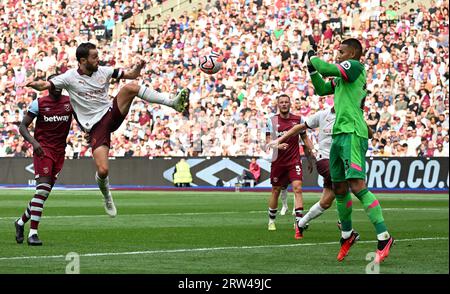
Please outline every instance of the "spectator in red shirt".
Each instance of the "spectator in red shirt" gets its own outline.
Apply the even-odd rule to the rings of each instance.
[[[333,31],[330,25],[331,24],[326,24],[326,29],[323,34],[324,38],[324,39],[328,39],[331,40],[333,36]]]
[[[260,167],[256,161],[256,159],[257,158],[253,157],[250,164],[249,169],[255,180],[255,182],[258,182],[260,177],[261,171]]]
[[[138,120],[141,127],[144,126],[148,125],[149,126],[151,122],[151,119],[146,109],[141,109],[140,113],[139,114],[139,120]]]

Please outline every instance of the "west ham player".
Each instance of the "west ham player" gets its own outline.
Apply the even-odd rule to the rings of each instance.
[[[269,217],[268,230],[276,230],[275,221],[277,210],[280,191],[290,183],[291,183],[295,196],[295,210],[296,224],[303,216],[302,176],[302,167],[299,149],[299,137],[292,137],[288,139],[289,146],[283,150],[274,148],[273,152],[270,177],[272,186],[272,193],[269,202],[269,207],[268,211]],[[277,97],[279,113],[268,120],[269,132],[272,139],[279,137],[296,125],[301,123],[301,117],[294,115],[290,112],[291,101],[289,96],[283,94]],[[312,144],[306,134],[306,132],[302,132],[301,137],[305,145],[306,153],[310,153]],[[295,224],[296,233],[294,238],[298,239],[302,238],[301,232]]]
[[[126,71],[105,66],[99,66],[99,56],[95,45],[91,43],[81,43],[76,50],[76,57],[79,64],[78,69],[71,69],[53,79],[49,82],[44,81],[30,82],[28,86],[41,91],[46,89],[61,88],[67,90],[78,121],[90,137],[90,144],[97,170],[95,178],[104,197],[106,212],[113,218],[117,213],[110,190],[109,179],[108,175],[109,171],[108,154],[110,146],[111,133],[118,129],[128,112],[133,100],[136,96],[148,102],[161,104],[169,106],[180,112],[187,112],[189,105],[189,89],[182,89],[176,96],[166,93],[160,93],[134,83],[129,83],[122,87],[116,97],[111,101],[108,94],[110,79],[137,79],[144,64],[142,60],[130,70]]]
[[[334,187],[339,217],[342,224],[341,248],[337,257],[339,261],[343,260],[357,239],[358,235],[352,228],[352,199],[348,188],[362,203],[367,215],[374,227],[377,235],[378,244],[376,252],[375,262],[380,263],[389,255],[390,249],[394,242],[386,227],[379,202],[375,196],[368,189],[365,182],[365,157],[368,146],[368,130],[361,107],[364,103],[366,95],[366,73],[364,65],[359,62],[363,52],[361,43],[356,39],[346,39],[340,45],[337,56],[338,64],[330,64],[317,57],[314,50],[308,50],[308,68],[313,84],[318,95],[327,95],[334,94],[334,103],[336,118],[333,128],[333,138],[330,153],[330,171]],[[329,82],[325,82],[322,77],[335,77]]]
[[[66,139],[71,125],[73,110],[68,96],[61,95],[61,89],[53,88],[49,91],[49,95],[34,100],[30,105],[27,113],[24,117],[20,125],[19,130],[24,139],[32,144],[33,148],[33,158],[36,182],[36,189],[35,194],[29,203],[24,213],[19,219],[15,221],[16,235],[16,243],[23,243],[24,239],[24,224],[31,219],[29,235],[27,241],[29,245],[42,245],[42,241],[38,238],[38,227],[43,210],[44,204],[50,193],[59,173],[63,166],[65,155]],[[28,128],[36,117],[36,122],[34,132],[34,137],[30,135]],[[48,78],[54,78],[54,75]]]
[[[318,217],[331,206],[335,198],[335,195],[332,189],[332,182],[329,169],[329,156],[332,139],[332,130],[335,120],[335,114],[334,107],[319,111],[312,115],[306,118],[304,123],[295,126],[281,137],[269,143],[268,147],[273,148],[286,149],[288,145],[285,141],[292,136],[296,136],[307,129],[319,128],[319,132],[318,139],[319,143],[318,156],[316,163],[317,172],[323,177],[323,192],[320,200],[311,207],[306,215],[302,218],[298,224],[299,229],[302,233],[308,223],[313,219]],[[369,127],[369,138],[372,135]]]

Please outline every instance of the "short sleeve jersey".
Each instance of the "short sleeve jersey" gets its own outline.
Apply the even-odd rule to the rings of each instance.
[[[85,74],[78,69],[71,69],[62,74],[55,77],[49,81],[57,88],[65,89],[69,94],[73,108],[76,114],[77,119],[83,128],[88,131],[99,121],[112,105],[112,102],[108,94],[110,82],[111,78],[115,78],[119,75],[118,70],[111,67],[103,66],[99,66],[98,70],[90,76]]]
[[[55,99],[49,96],[45,96],[34,100],[30,105],[28,109],[28,115],[36,117],[36,121],[34,133],[34,137],[44,149],[49,149],[55,152],[65,152],[66,143],[66,139],[71,126],[73,110],[70,101],[70,97],[62,95],[59,99]]]
[[[298,164],[300,163],[300,157],[299,144],[300,140],[299,136],[293,136],[284,142],[288,144],[288,148],[284,150],[277,149],[273,150],[272,161],[272,165],[283,166],[288,166]],[[271,117],[268,121],[268,128],[267,132],[271,134],[271,138],[274,139],[278,138],[282,136],[287,132],[294,126],[303,122],[300,116],[289,114],[289,118],[285,119],[278,114]]]
[[[318,152],[322,159],[329,159],[329,157],[332,141],[332,136],[333,126],[335,122],[335,113],[331,111],[331,108],[319,111],[305,119],[305,123],[307,127],[313,129],[318,128],[319,132],[318,140],[319,144],[319,148]]]

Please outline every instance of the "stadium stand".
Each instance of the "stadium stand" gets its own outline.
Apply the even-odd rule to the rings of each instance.
[[[302,1],[267,0],[245,1],[218,0],[194,2],[189,9],[180,8],[175,14],[163,1],[107,1],[87,0],[82,1],[12,0],[0,3],[0,74],[0,156],[32,156],[32,149],[18,133],[18,126],[30,102],[37,97],[37,93],[22,86],[29,76],[38,79],[76,66],[75,49],[80,42],[90,41],[97,44],[104,64],[119,67],[129,67],[137,57],[148,61],[139,82],[161,91],[174,91],[187,85],[193,91],[189,120],[168,108],[135,101],[125,123],[113,134],[110,156],[258,156],[264,156],[264,120],[277,111],[274,99],[281,91],[292,96],[293,112],[306,116],[333,104],[332,97],[319,97],[315,95],[306,70],[304,56],[308,45],[307,36],[311,34],[319,45],[319,55],[329,61],[334,60],[339,41],[349,36],[361,39],[366,49],[364,60],[368,75],[368,95],[364,107],[368,123],[376,133],[369,143],[368,156],[449,156],[449,106],[448,84],[449,51],[448,44],[449,22],[447,1],[424,1],[430,5],[414,3],[416,9],[402,11],[399,4],[380,6],[380,0],[352,1],[320,0]],[[227,61],[224,72],[209,76],[196,69],[198,56],[209,52],[213,46],[220,49]],[[68,140],[67,155],[70,159],[91,155],[82,133],[74,120]],[[121,83],[111,84],[111,97],[117,93]],[[311,132],[313,142],[317,142],[317,133]]]

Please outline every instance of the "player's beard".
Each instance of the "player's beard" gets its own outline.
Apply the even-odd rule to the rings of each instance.
[[[90,63],[86,64],[86,69],[91,72],[96,72],[98,69],[98,65],[88,64]]]

